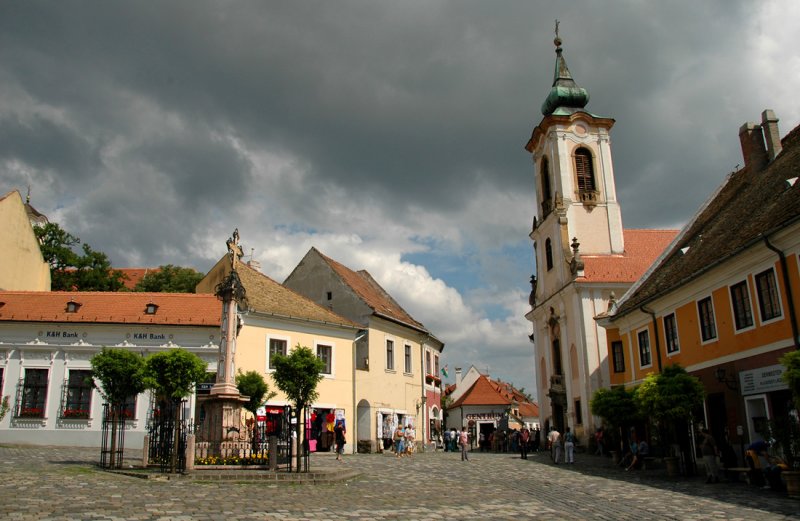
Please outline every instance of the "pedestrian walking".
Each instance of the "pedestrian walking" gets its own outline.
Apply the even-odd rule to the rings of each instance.
[[[554,463],[557,464],[561,458],[561,435],[557,429],[553,427],[548,435],[548,441],[550,446],[551,452],[551,457]]]
[[[706,483],[719,483],[719,473],[717,461],[717,457],[719,453],[716,443],[713,437],[707,429],[702,430],[703,441],[701,446],[701,450],[706,469],[707,476]]]
[[[394,447],[395,453],[397,458],[402,457],[404,450],[404,431],[402,425],[398,425],[395,430],[393,435]]]
[[[570,427],[567,427],[564,437],[565,459],[566,464],[574,464],[574,454],[575,440],[574,435],[571,431]]]
[[[346,429],[345,419],[343,417],[336,419],[334,427],[335,443],[336,456],[336,460],[342,460],[342,456],[344,452]]]
[[[522,429],[520,436],[520,441],[521,459],[527,459],[528,451],[528,446],[530,439],[530,435],[529,431],[527,427]]]
[[[461,449],[461,461],[469,461],[468,454],[468,449],[469,439],[466,427],[462,427],[462,431],[459,435],[459,445]]]
[[[595,455],[604,456],[604,430],[602,426],[598,427],[594,435],[596,447],[597,447]]]

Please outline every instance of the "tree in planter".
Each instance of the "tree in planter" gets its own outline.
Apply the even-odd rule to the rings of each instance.
[[[249,397],[249,401],[244,404],[244,408],[253,414],[254,418],[257,414],[257,410],[277,394],[274,392],[270,392],[266,381],[261,373],[254,371],[242,372],[240,369],[236,377],[236,385],[241,395]],[[254,420],[252,438],[254,444],[263,440],[258,440],[255,421]]]
[[[593,414],[602,418],[610,428],[607,432],[613,432],[613,439],[608,440],[608,446],[622,449],[621,444],[624,439],[624,429],[628,426],[634,424],[640,417],[639,409],[636,403],[634,391],[629,390],[622,386],[616,386],[609,389],[605,388],[598,389],[590,400],[590,408]]]
[[[800,471],[800,426],[797,415],[790,415],[784,418],[776,419],[776,438],[781,444],[786,461],[791,470]],[[786,369],[782,375],[782,379],[789,387],[796,411],[800,413],[800,351],[795,350],[787,353],[778,360]]]
[[[665,368],[661,373],[648,375],[635,392],[635,400],[642,414],[652,420],[657,424],[662,435],[661,439],[666,441],[667,446],[680,442],[677,427],[683,427],[691,420],[694,410],[702,406],[705,398],[705,390],[699,379],[690,375],[680,365],[674,364]],[[685,453],[689,447],[683,447]]]
[[[194,354],[179,348],[160,352],[148,357],[145,363],[145,382],[148,388],[152,389],[158,398],[170,401],[172,405],[174,430],[173,437],[174,442],[170,460],[170,472],[175,474],[177,466],[179,425],[180,403],[182,399],[190,395],[194,390],[196,382],[202,382],[205,377],[208,364]]]
[[[297,415],[296,434],[298,443],[301,439],[301,423],[305,426],[305,408],[316,400],[318,396],[317,386],[323,377],[322,372],[325,367],[324,362],[320,359],[307,347],[297,344],[290,354],[285,356],[278,354],[273,355],[272,364],[275,370],[272,374],[277,386],[293,404]],[[296,467],[298,473],[301,469],[301,454],[299,442],[296,456]]]
[[[104,400],[109,404],[112,423],[112,428],[110,466],[114,468],[123,462],[116,462],[117,421],[125,402],[129,397],[138,395],[146,388],[144,380],[144,360],[139,355],[127,350],[115,348],[103,348],[100,353],[93,356],[90,360],[94,382]]]

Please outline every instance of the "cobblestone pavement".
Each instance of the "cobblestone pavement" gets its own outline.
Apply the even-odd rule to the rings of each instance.
[[[541,520],[584,519],[617,520],[664,519],[680,520],[721,519],[752,521],[788,519],[800,519],[800,500],[791,500],[781,494],[742,483],[705,484],[702,478],[668,478],[662,469],[628,472],[611,466],[609,459],[579,454],[575,465],[553,465],[545,454],[532,455],[527,461],[510,454],[471,453],[469,462],[461,462],[458,453],[428,453],[400,459],[387,454],[348,455],[339,463],[329,454],[312,455],[311,470],[357,469],[362,476],[349,481],[323,485],[226,482],[200,482],[181,479],[166,481],[146,480],[101,471],[95,467],[98,449],[0,446],[0,520],[355,520],[410,520],[534,519]],[[136,456],[138,451],[126,451],[126,456]]]

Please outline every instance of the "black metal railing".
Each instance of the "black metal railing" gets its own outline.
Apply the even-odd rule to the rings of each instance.
[[[101,452],[101,457],[100,466],[103,468],[122,468],[124,455],[125,416],[124,411],[124,406],[115,406],[105,403],[103,406]]]
[[[161,400],[152,413],[151,420],[148,426],[149,443],[148,448],[148,462],[159,466],[162,473],[174,471],[183,472],[186,468],[186,449],[187,433],[185,400]]]

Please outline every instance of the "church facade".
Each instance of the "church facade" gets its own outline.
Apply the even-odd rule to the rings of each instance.
[[[595,390],[611,385],[605,330],[596,323],[595,317],[607,310],[609,300],[624,293],[644,272],[676,235],[675,230],[624,230],[616,193],[610,134],[615,121],[586,111],[589,93],[575,82],[566,64],[560,38],[556,37],[556,62],[552,87],[541,108],[543,118],[534,129],[525,149],[531,154],[536,184],[536,205],[530,237],[533,242],[536,267],[531,279],[530,310],[525,316],[532,324],[537,392],[543,428],[557,427],[562,433],[568,425],[581,438],[592,432],[597,423],[589,412],[589,402]]]

